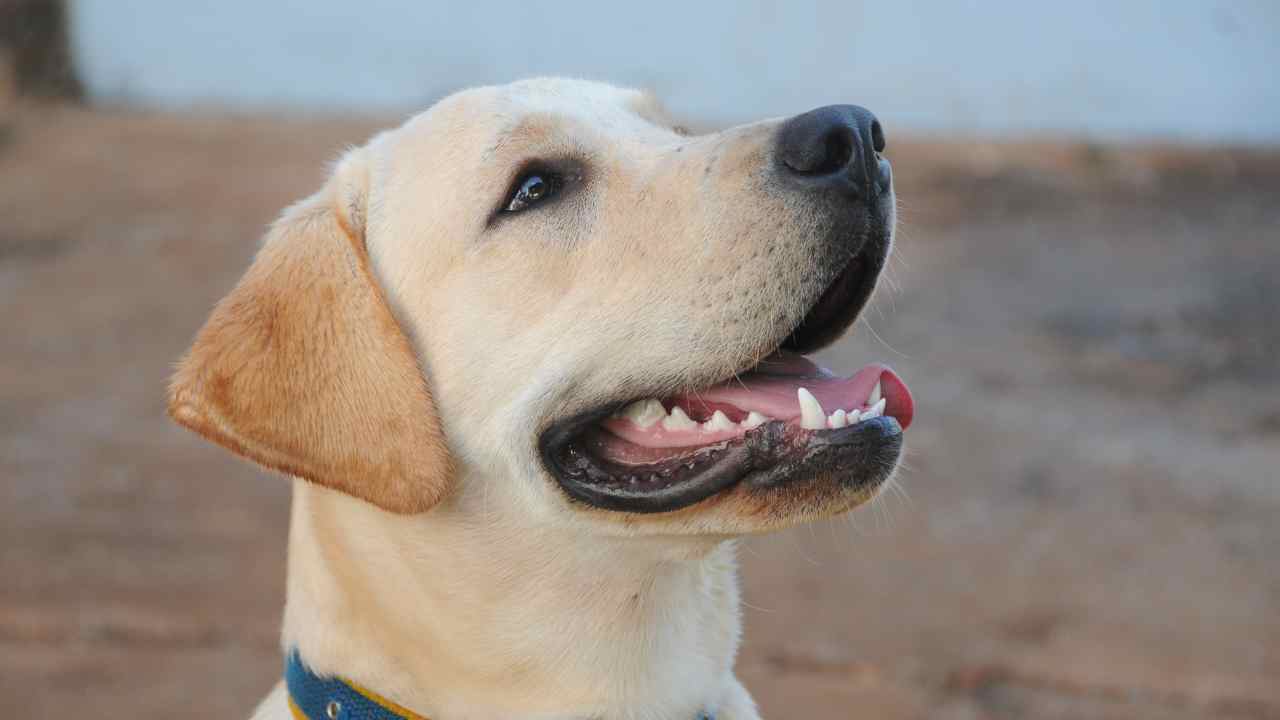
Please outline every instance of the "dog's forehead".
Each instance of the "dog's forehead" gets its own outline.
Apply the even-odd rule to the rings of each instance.
[[[588,129],[592,135],[609,140],[666,140],[672,136],[671,125],[660,104],[651,93],[596,82],[559,78],[540,78],[503,85],[474,88],[451,95],[407,123],[403,129],[411,142],[448,135],[450,146],[464,145],[484,153],[532,130],[535,135]]]
[[[601,83],[557,78],[524,81],[506,86],[500,94],[515,113],[547,115],[577,122],[602,130],[642,132],[664,124],[660,105],[651,93]]]

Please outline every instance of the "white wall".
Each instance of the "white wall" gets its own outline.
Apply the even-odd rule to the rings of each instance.
[[[393,0],[72,0],[73,37],[80,73],[95,98],[168,106],[213,102],[266,107],[417,109],[453,88],[538,74],[579,75],[653,88],[679,113],[711,123],[790,113],[833,102],[853,102],[873,108],[890,128],[998,133],[1066,132],[1111,139],[1156,137],[1208,141],[1280,143],[1280,0],[1223,0],[1035,1],[823,0],[789,3],[660,0],[632,3],[531,0],[509,3]]]

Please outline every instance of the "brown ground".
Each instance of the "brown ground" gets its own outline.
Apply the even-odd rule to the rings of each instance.
[[[847,370],[869,359],[886,358],[911,382],[921,408],[900,493],[847,519],[748,542],[744,553],[747,633],[739,670],[771,718],[1280,718],[1280,233],[1280,155],[1035,144],[898,143],[892,151],[905,210],[893,292],[882,293],[866,324],[826,357]],[[245,267],[264,225],[281,206],[317,187],[326,161],[381,123],[363,121],[149,116],[24,109],[0,131],[0,692],[0,707],[18,717],[242,717],[279,674],[276,631],[282,596],[287,487],[174,427],[163,416],[162,390],[169,367],[211,306]]]

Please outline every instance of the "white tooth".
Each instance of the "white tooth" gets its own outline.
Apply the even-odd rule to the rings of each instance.
[[[847,425],[851,426],[857,424],[860,420],[860,415],[858,409],[851,409],[847,411]]]
[[[666,417],[667,413],[661,402],[653,398],[634,402],[625,408],[622,415],[640,428],[648,428]]]
[[[768,418],[754,411],[750,411],[746,419],[742,421],[741,426],[748,430],[753,429],[763,424],[768,421]]]
[[[879,417],[882,415],[886,405],[886,399],[881,398],[868,410],[863,413],[862,418],[865,419]]]
[[[801,428],[815,430],[826,428],[826,415],[817,399],[806,388],[800,387],[798,391],[798,399],[801,412]]]
[[[680,407],[677,406],[672,408],[670,415],[662,420],[662,425],[664,429],[675,431],[676,430],[690,430],[698,427],[698,424],[690,419],[687,415]]]
[[[736,429],[736,424],[731,421],[722,411],[717,410],[709,420],[702,424],[703,430],[710,432],[732,430]]]
[[[828,417],[827,423],[830,428],[834,429],[846,427],[847,423],[847,413],[842,409],[838,409]]]
[[[867,406],[873,406],[879,402],[882,397],[880,380],[879,382],[878,380],[866,402]]]

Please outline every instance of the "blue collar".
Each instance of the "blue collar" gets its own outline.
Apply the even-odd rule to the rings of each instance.
[[[327,678],[316,675],[301,660],[296,650],[288,652],[285,665],[285,678],[288,691],[288,703],[294,720],[429,720],[417,714],[352,682],[335,677]],[[706,712],[698,714],[696,720],[714,720],[713,716]]]
[[[352,682],[335,677],[327,678],[316,675],[304,664],[296,651],[290,651],[286,659],[285,672],[289,707],[295,720],[429,720],[423,716],[417,714]]]

